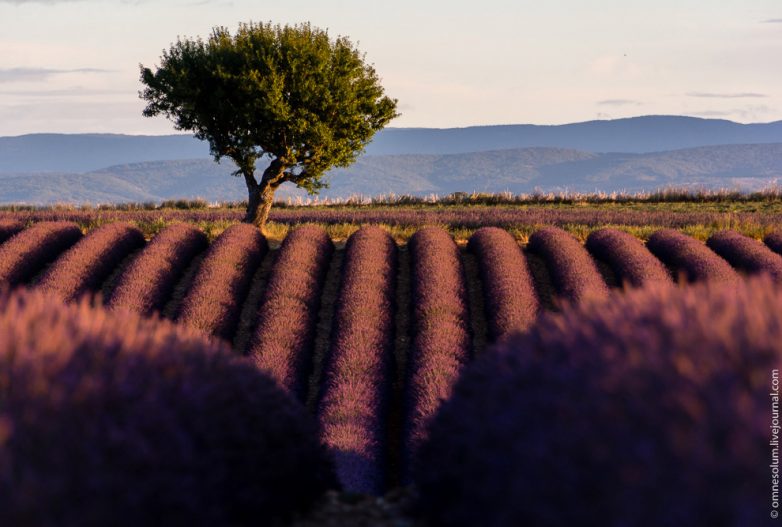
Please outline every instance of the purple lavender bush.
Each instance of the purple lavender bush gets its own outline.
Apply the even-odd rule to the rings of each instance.
[[[184,299],[176,321],[228,341],[232,341],[241,313],[241,306],[247,296],[252,279],[268,249],[266,238],[261,233],[259,229],[249,224],[236,224],[225,230],[210,246],[197,272],[192,285]]]
[[[766,235],[763,240],[764,244],[777,254],[782,254],[782,232],[772,232]]]
[[[35,224],[21,231],[10,238],[0,246],[0,284],[14,286],[27,283],[49,263],[64,251],[81,239],[83,233],[75,223],[55,221],[57,222],[43,222]]]
[[[595,257],[607,263],[622,283],[635,287],[640,287],[654,283],[670,283],[672,279],[669,271],[644,245],[639,239],[632,235],[615,229],[606,228],[591,232],[586,241],[586,248]]]
[[[676,273],[682,274],[690,282],[708,281],[721,282],[737,282],[740,277],[727,261],[723,259],[701,242],[681,232],[664,228],[652,234],[647,243],[647,248],[658,258]]]
[[[749,274],[768,274],[778,283],[782,282],[782,257],[774,252],[762,243],[732,230],[725,230],[713,234],[707,241],[707,246],[733,266]]]
[[[276,260],[264,292],[264,296],[259,310],[258,321],[249,349],[249,355],[254,362],[281,385],[292,392],[301,400],[306,399],[307,382],[312,363],[315,332],[322,291],[334,247],[326,231],[319,226],[305,225],[296,229],[287,236],[277,254]]]
[[[122,223],[110,223],[91,232],[58,258],[45,272],[36,286],[46,293],[58,296],[67,301],[71,301],[86,293],[96,291],[123,260],[134,251],[143,247],[145,240],[140,230],[130,224]]]
[[[24,224],[19,221],[11,219],[5,220],[0,220],[0,244],[13,236],[19,232],[24,228]]]
[[[513,335],[468,368],[432,423],[429,438],[420,451],[417,475],[423,514],[433,526],[470,526],[545,525],[741,527],[766,525],[769,512],[769,439],[771,374],[782,365],[782,294],[767,277],[734,284],[705,283],[683,288],[661,285],[618,293],[607,301],[591,300],[542,317],[529,333]]]
[[[392,380],[391,367],[394,345],[394,317],[395,279],[397,264],[397,247],[390,235],[379,227],[369,226],[360,229],[350,237],[347,244],[331,339],[331,346],[324,365],[324,379],[320,396],[318,414],[323,440],[333,452],[338,478],[347,491],[380,495],[384,490],[387,473],[387,414]]]
[[[485,310],[491,339],[496,340],[512,330],[525,329],[535,320],[540,310],[540,302],[534,287],[533,279],[524,255],[515,239],[506,230],[495,227],[484,227],[475,232],[469,240],[468,249],[475,254],[479,265],[483,291]]]
[[[274,525],[312,504],[323,492],[335,484],[332,467],[324,447],[318,442],[316,425],[303,408],[246,359],[234,356],[228,348],[192,330],[163,321],[145,319],[126,311],[119,315],[82,303],[65,304],[36,292],[23,292],[0,298],[0,522],[6,526],[165,525]]]
[[[161,311],[173,292],[177,282],[193,259],[209,246],[205,234],[193,226],[181,222],[167,227],[157,234],[123,272],[107,303],[112,308],[122,308],[148,316],[157,311]]]
[[[561,300],[572,302],[578,302],[588,297],[602,297],[608,294],[609,290],[594,261],[585,248],[570,234],[556,227],[547,227],[533,233],[530,237],[528,245],[528,250],[544,259],[554,286]]]
[[[441,228],[429,227],[420,230],[414,234],[409,243],[412,264],[411,285],[413,312],[413,337],[406,374],[405,420],[404,427],[406,471],[409,473],[409,464],[426,432],[426,427],[442,401],[448,398],[463,366],[469,359],[471,339],[469,329],[469,317],[466,282],[459,249],[450,234]]]

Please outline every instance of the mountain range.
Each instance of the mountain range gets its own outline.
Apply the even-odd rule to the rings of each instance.
[[[354,195],[375,196],[386,194],[443,195],[455,192],[504,192],[521,193],[539,191],[601,192],[621,191],[632,192],[654,190],[667,187],[716,188],[755,190],[777,184],[782,178],[782,143],[755,145],[724,145],[646,154],[598,154],[575,150],[542,147],[441,155],[422,155],[364,156],[349,168],[333,170],[327,177],[331,187],[320,193],[323,197],[342,198]],[[33,204],[76,203],[157,202],[167,199],[203,198],[209,201],[229,201],[247,199],[243,180],[231,176],[234,167],[229,163],[216,164],[208,158],[126,164],[80,174],[44,173],[17,175],[0,175],[0,203],[29,203]],[[281,198],[305,197],[306,193],[291,186],[283,186],[276,195]]]
[[[326,177],[331,187],[321,193],[324,197],[373,196],[384,194],[447,194],[452,192],[613,191],[645,191],[664,187],[735,188],[752,190],[776,184],[782,177],[782,122],[763,124],[741,124],[720,120],[657,116],[552,126],[519,125],[474,127],[458,129],[387,129],[379,133],[356,163],[349,168],[332,170]],[[229,176],[235,168],[227,159],[217,165],[211,158],[206,144],[186,135],[154,136],[129,136],[105,134],[38,134],[0,138],[0,203],[93,203],[140,202],[199,197],[213,202],[246,199],[243,181]],[[284,198],[307,195],[294,187],[282,187],[277,195]]]

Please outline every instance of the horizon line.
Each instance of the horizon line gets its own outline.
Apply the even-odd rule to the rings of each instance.
[[[683,119],[699,121],[725,122],[740,125],[764,125],[782,123],[782,120],[755,122],[741,122],[723,118],[694,116],[683,114],[646,114],[637,116],[608,119],[597,119],[550,124],[530,123],[511,123],[475,124],[460,126],[441,127],[431,126],[421,126],[401,127],[387,126],[382,130],[398,130],[402,131],[415,130],[446,131],[479,128],[514,127],[522,126],[529,127],[560,127],[585,124],[614,122],[658,118]],[[14,138],[39,135],[88,135],[111,136],[150,137],[183,136],[193,137],[191,133],[173,131],[169,133],[139,133],[117,132],[33,132],[11,135],[2,135],[1,138]]]

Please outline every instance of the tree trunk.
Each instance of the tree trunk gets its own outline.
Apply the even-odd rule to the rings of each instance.
[[[269,213],[273,203],[274,193],[274,189],[268,188],[264,193],[258,192],[258,204],[256,207],[255,214],[252,220],[252,223],[263,231],[269,215]]]
[[[264,172],[260,184],[256,182],[255,178],[250,170],[244,171],[244,175],[248,190],[248,205],[245,217],[244,222],[255,225],[263,231],[265,227],[273,201],[275,190],[279,186],[284,175],[284,168],[275,160]]]
[[[248,188],[248,204],[246,214],[244,219],[244,223],[255,224],[255,220],[258,214],[259,208],[261,203],[261,199],[259,190],[257,185],[253,188]]]
[[[252,224],[263,230],[267,221],[271,207],[272,207],[275,189],[267,188],[265,192],[261,191],[260,187],[257,187],[249,191],[248,205],[244,222]]]

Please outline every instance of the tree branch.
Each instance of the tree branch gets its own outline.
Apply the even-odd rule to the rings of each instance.
[[[279,158],[275,158],[266,169],[264,172],[259,185],[262,192],[266,192],[267,189],[275,189],[285,181],[286,173],[285,171],[288,167],[281,162]]]
[[[256,181],[254,175],[245,171],[239,170],[244,177],[247,187],[249,191],[253,191],[257,189],[259,185]]]

